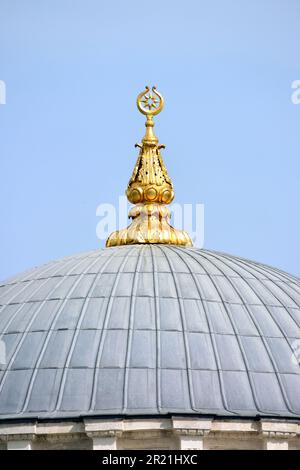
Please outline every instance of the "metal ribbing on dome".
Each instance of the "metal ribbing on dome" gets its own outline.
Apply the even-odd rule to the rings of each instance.
[[[0,285],[0,334],[6,348],[6,363],[0,366],[0,419],[35,417],[54,418],[111,415],[213,414],[220,416],[249,416],[300,417],[300,368],[293,354],[300,337],[300,279],[275,269],[244,259],[206,250],[168,245],[133,245],[97,250],[52,262],[10,279]]]

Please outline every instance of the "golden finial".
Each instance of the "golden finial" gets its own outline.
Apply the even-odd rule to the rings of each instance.
[[[127,199],[135,205],[129,212],[129,217],[134,219],[129,227],[112,233],[106,242],[106,246],[115,246],[127,244],[146,243],[158,243],[182,245],[193,245],[187,232],[176,229],[169,225],[170,211],[165,205],[171,203],[174,198],[173,186],[163,162],[160,150],[165,145],[158,145],[158,140],[153,131],[154,124],[153,116],[161,112],[164,105],[164,100],[161,94],[157,91],[155,86],[152,87],[152,93],[147,85],[145,90],[137,96],[137,106],[140,112],[146,116],[146,132],[141,144],[136,144],[140,149],[140,153],[126,191]]]
[[[164,100],[161,94],[157,91],[155,86],[152,87],[152,92],[151,94],[150,89],[147,85],[144,91],[139,94],[137,98],[137,106],[140,112],[145,115],[147,119],[145,124],[146,128],[146,133],[143,139],[143,143],[149,144],[154,144],[158,142],[158,138],[154,135],[153,130],[154,125],[153,116],[161,112],[164,105]]]
[[[153,95],[150,91],[150,87],[146,86],[144,91],[139,94],[137,98],[137,107],[141,113],[147,116],[151,116],[156,115],[161,112],[164,105],[164,100],[161,94],[157,91],[155,86],[152,87]]]

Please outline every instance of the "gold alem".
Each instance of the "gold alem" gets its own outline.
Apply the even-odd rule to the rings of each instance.
[[[106,247],[136,244],[170,244],[191,246],[192,242],[187,232],[176,229],[169,224],[171,214],[167,205],[173,201],[174,197],[173,185],[168,174],[160,152],[164,145],[160,145],[153,131],[154,124],[153,117],[162,111],[164,104],[164,99],[154,86],[151,93],[149,86],[137,96],[137,106],[140,112],[146,116],[146,133],[140,144],[136,144],[140,151],[134,170],[127,187],[126,194],[129,201],[134,205],[128,213],[133,222],[126,228],[113,232],[106,241]]]

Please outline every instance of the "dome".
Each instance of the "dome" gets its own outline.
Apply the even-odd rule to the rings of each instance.
[[[300,368],[292,355],[300,335],[300,280],[277,269],[229,255],[196,248],[156,244],[150,245],[125,245],[87,252],[49,263],[6,281],[1,285],[0,336],[5,346],[6,360],[0,367],[0,418],[55,418],[93,416],[145,415],[150,416],[173,414],[255,417],[255,416],[300,417]]]

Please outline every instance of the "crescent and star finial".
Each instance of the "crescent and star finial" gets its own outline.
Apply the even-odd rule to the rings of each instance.
[[[137,107],[141,113],[147,116],[152,116],[156,115],[161,112],[164,105],[164,100],[161,94],[157,91],[155,86],[152,87],[152,92],[150,92],[150,87],[146,86],[144,91],[139,94],[137,98]]]
[[[150,91],[150,87],[146,86],[144,91],[139,94],[137,98],[137,106],[139,110],[142,114],[146,116],[146,123],[145,121],[146,132],[142,142],[145,145],[157,145],[158,140],[153,131],[154,123],[153,116],[157,115],[162,109],[164,105],[164,100],[161,94],[157,91],[155,86],[152,87],[152,91]]]

